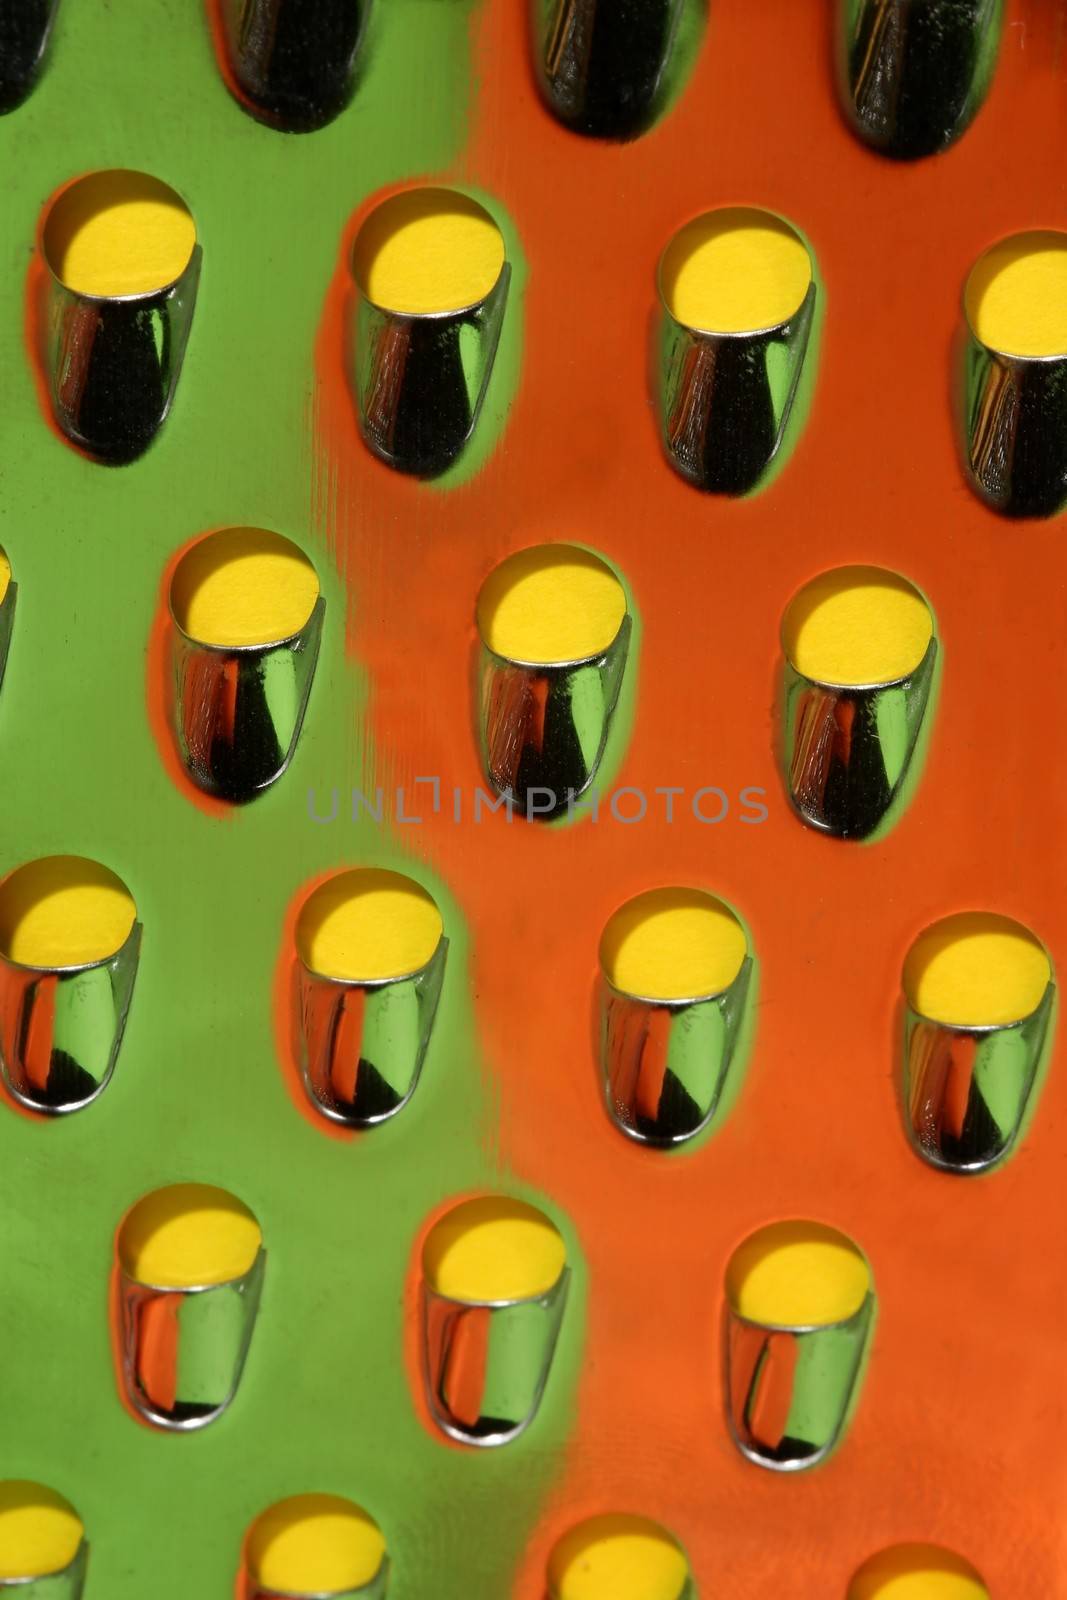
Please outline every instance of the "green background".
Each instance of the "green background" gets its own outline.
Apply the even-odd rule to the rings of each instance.
[[[495,1165],[492,1094],[471,1021],[465,928],[445,886],[412,867],[439,899],[452,945],[442,1001],[420,1091],[398,1119],[350,1146],[321,1135],[291,1104],[276,1055],[271,1000],[283,915],[302,882],[343,861],[405,864],[386,824],[317,828],[307,820],[307,789],[370,787],[360,665],[344,654],[345,592],[317,526],[308,423],[314,340],[346,219],[381,184],[447,170],[465,144],[472,5],[459,0],[393,0],[375,10],[357,99],[331,127],[306,137],[286,137],[254,123],[227,95],[198,0],[63,0],[45,76],[30,101],[0,123],[3,187],[0,203],[0,531],[19,589],[12,650],[0,701],[2,868],[58,851],[93,855],[117,871],[135,894],[144,931],[140,970],[117,1075],[97,1105],[59,1122],[31,1121],[0,1105],[0,1477],[34,1477],[67,1494],[84,1518],[92,1550],[86,1600],[174,1600],[231,1594],[246,1524],[277,1497],[318,1488],[352,1496],[380,1519],[390,1545],[397,1598],[504,1595],[565,1443],[581,1346],[585,1277],[577,1243],[561,1217],[575,1274],[554,1376],[536,1426],[503,1451],[461,1451],[436,1442],[416,1419],[402,1358],[403,1285],[421,1219],[451,1193],[485,1185],[525,1192]],[[41,207],[56,187],[81,171],[134,166],[171,182],[191,205],[205,255],[198,302],[175,406],[158,442],[139,463],[116,471],[87,463],[57,439],[41,416],[24,337],[25,288]],[[230,523],[272,527],[304,543],[319,569],[327,604],[323,644],[302,739],[291,771],[267,796],[223,821],[206,816],[170,783],[146,716],[146,647],[168,558],[198,532]],[[242,1387],[228,1414],[201,1434],[171,1437],[137,1425],[118,1401],[109,1339],[108,1290],[115,1226],[145,1190],[184,1179],[228,1186],[258,1213],[268,1253],[264,1299]],[[508,238],[517,272],[484,431],[498,427],[515,371],[521,334],[521,251]]]

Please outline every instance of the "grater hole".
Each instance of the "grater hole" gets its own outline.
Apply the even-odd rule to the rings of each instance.
[[[701,998],[721,994],[736,980],[749,949],[746,934],[738,918],[726,904],[703,890],[680,887],[653,889],[631,899],[614,913],[605,927],[600,944],[600,963],[605,976],[614,988],[631,995],[657,1001]]]
[[[978,259],[967,280],[963,297],[969,326],[984,345],[1001,353],[1023,357],[1042,358],[1067,354],[1067,232],[1042,230],[1015,234],[995,244]]]
[[[931,1544],[909,1543],[891,1547],[878,1553],[862,1566],[855,1575],[848,1589],[848,1600],[988,1600],[988,1591],[978,1573],[967,1561],[950,1551]]]
[[[346,1596],[372,1582],[381,1570],[386,1554],[385,1540],[377,1524],[366,1512],[345,1497],[325,1493],[303,1493],[283,1500],[263,1512],[250,1527],[245,1548],[245,1570],[255,1589],[284,1595]]]
[[[1038,1009],[1052,976],[1051,962],[1042,944],[1025,926],[1008,917],[988,912],[963,912],[945,918],[928,927],[913,944],[904,962],[903,983],[908,1002],[919,1015],[944,1024],[971,1027],[1000,1026],[1023,1020]]]
[[[292,541],[269,530],[243,527],[220,530],[195,542],[179,560],[172,578],[170,594],[171,612],[182,631],[194,641],[211,646],[232,648],[281,643],[299,633],[308,622],[319,595],[318,579],[312,563]]]
[[[137,171],[121,169],[93,173],[73,181],[53,201],[43,228],[43,245],[46,262],[60,282],[73,293],[95,297],[126,297],[157,293],[176,282],[189,264],[196,242],[195,224],[188,208],[176,191],[159,179]]]
[[[571,1529],[554,1546],[548,1561],[549,1600],[683,1600],[689,1581],[689,1565],[682,1547],[666,1529],[646,1517],[624,1514],[606,1514],[587,1519]]]
[[[478,632],[489,649],[505,659],[539,665],[563,664],[601,654],[615,641],[626,613],[626,595],[617,577],[608,564],[588,550],[569,544],[544,544],[519,551],[498,565],[483,583],[477,602]]]
[[[130,935],[136,918],[136,904],[120,878],[98,862],[78,856],[63,855],[41,858],[19,867],[0,883],[0,952],[10,960],[26,966],[51,969],[74,967],[105,960],[118,953]]]
[[[78,1514],[65,1498],[50,1488],[28,1480],[0,1481],[0,1582],[17,1584],[62,1573],[70,1567],[82,1545],[84,1530]]]
[[[905,578],[879,567],[857,565],[831,569],[809,582],[791,599],[782,621],[782,643],[787,660],[800,675],[818,683],[854,687],[890,683],[913,672],[923,660],[934,632],[932,615],[920,592]]]
[[[871,1288],[871,1273],[862,1252],[846,1235],[817,1221],[795,1220],[773,1223],[750,1235],[734,1252],[729,1261],[726,1277],[726,1292],[732,1310],[746,1320],[766,1326],[799,1327],[827,1326],[846,1320],[859,1310]]]
[[[718,334],[751,333],[787,322],[801,307],[813,280],[810,254],[798,233],[785,221],[762,209],[738,207],[711,211],[689,222],[674,236],[661,259],[659,273],[661,292],[670,314],[685,327]]]
[[[370,982],[412,975],[431,961],[443,935],[443,921],[435,901],[420,884],[400,873],[378,868],[357,868],[334,875],[313,891],[302,907],[296,925],[296,946],[303,965],[318,975],[350,982]]]
[[[422,188],[403,192],[381,202],[362,225],[356,239],[353,261],[356,280],[366,299],[383,310],[400,314],[437,314],[462,310],[483,300],[497,283],[505,262],[505,245],[499,228],[486,209],[466,195],[445,188]]]
[[[198,1183],[184,1183],[152,1191],[137,1202],[126,1216],[118,1233],[118,1257],[124,1272],[132,1281],[167,1290],[175,1290],[226,1283],[242,1277],[252,1268],[263,1242],[259,1224],[248,1207],[225,1189]]]
[[[468,1302],[520,1300],[544,1295],[557,1284],[566,1264],[566,1249],[560,1232],[543,1212],[524,1202],[504,1196],[485,1196],[466,1201],[450,1209],[430,1230],[423,1247],[423,1271],[430,1289],[447,1298]]]

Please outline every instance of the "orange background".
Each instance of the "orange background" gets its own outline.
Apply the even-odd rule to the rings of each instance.
[[[533,88],[524,5],[488,0],[477,19],[478,95],[472,139],[462,168],[432,177],[480,187],[515,218],[529,263],[521,387],[501,443],[474,482],[446,493],[404,480],[367,458],[343,374],[344,271],[339,270],[319,335],[321,514],[351,579],[350,648],[370,671],[370,728],[385,786],[433,772],[469,793],[480,779],[470,689],[474,597],[489,568],[513,550],[544,539],[579,540],[601,551],[628,576],[644,626],[635,727],[616,785],[766,786],[772,815],[765,825],[701,827],[688,815],[627,828],[609,820],[555,830],[487,816],[477,830],[441,818],[407,836],[450,884],[470,924],[477,1015],[500,1095],[500,1166],[541,1189],[574,1221],[590,1267],[588,1323],[576,1422],[561,1478],[514,1582],[515,1597],[539,1600],[550,1542],[585,1512],[632,1509],[662,1519],[686,1543],[702,1595],[841,1596],[853,1569],[887,1542],[934,1539],[969,1557],[997,1595],[1065,1596],[1062,1176],[1067,1092],[1055,1058],[1030,1134],[1016,1157],[987,1179],[955,1179],[927,1169],[906,1145],[897,1101],[899,972],[909,943],[932,919],[965,908],[994,908],[1032,925],[1062,968],[1066,946],[1062,729],[1067,718],[1064,526],[1003,521],[980,506],[961,476],[952,411],[961,289],[970,264],[1002,234],[1063,224],[1067,146],[1067,7],[1058,0],[1009,0],[998,69],[986,109],[947,156],[896,166],[866,151],[847,130],[833,90],[832,5],[803,0],[714,0],[700,58],[678,105],[649,136],[625,148],[578,140],[553,123]],[[702,209],[757,203],[803,229],[818,258],[826,311],[813,409],[791,461],[767,493],[744,503],[705,498],[674,476],[660,455],[649,378],[656,259],[675,229]],[[819,570],[850,561],[886,564],[917,582],[937,611],[945,673],[926,769],[912,806],[888,840],[843,846],[805,830],[790,813],[774,764],[777,625],[788,597]],[[725,1125],[694,1155],[668,1156],[628,1144],[605,1117],[594,1062],[592,995],[599,933],[611,912],[633,893],[664,882],[705,884],[747,918],[762,967],[755,1042],[741,1096]],[[826,1467],[790,1478],[746,1465],[729,1442],[721,1411],[719,1321],[725,1260],[754,1226],[799,1214],[846,1229],[870,1257],[880,1313],[863,1400],[844,1446]]]

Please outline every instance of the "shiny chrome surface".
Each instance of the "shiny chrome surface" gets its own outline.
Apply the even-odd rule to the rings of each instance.
[[[189,1432],[209,1425],[226,1410],[235,1395],[251,1341],[261,1293],[266,1257],[262,1248],[248,1273],[229,1282],[203,1287],[170,1289],[140,1284],[119,1267],[122,1379],[128,1402],[141,1417],[161,1430]]]
[[[422,1305],[424,1374],[430,1411],[436,1425],[450,1438],[471,1446],[489,1447],[507,1444],[519,1436],[535,1417],[547,1382],[568,1294],[569,1270],[565,1268],[556,1284],[543,1296],[513,1301],[469,1303],[450,1299],[422,1284]]]
[[[0,687],[2,685],[9,652],[14,622],[14,618],[17,595],[17,585],[11,579],[0,605]]]
[[[406,1105],[417,1087],[437,1010],[446,964],[448,941],[443,937],[428,964],[409,976],[359,983],[320,976],[298,960],[294,970],[299,1027],[301,1072],[311,1103],[328,1119],[351,1127],[368,1128],[390,1119]]]
[[[746,957],[734,982],[720,995],[693,1000],[655,1001],[625,994],[600,977],[601,1065],[608,1113],[622,1132],[635,1140],[657,1146],[679,1145],[698,1135],[711,1124],[727,1081],[748,998],[753,968],[752,957]]]
[[[0,1595],[5,1595],[10,1600],[80,1600],[84,1592],[88,1565],[89,1547],[84,1538],[74,1558],[68,1567],[58,1572],[35,1578],[0,1578]]]
[[[985,99],[996,62],[1002,24],[1002,0],[839,0],[840,75],[846,112],[859,137],[878,152],[897,159],[916,159],[946,149],[962,135]]]
[[[906,1006],[903,1060],[903,1101],[907,1134],[916,1152],[931,1165],[954,1173],[982,1172],[998,1164],[1013,1147],[1024,1119],[1049,1033],[1056,988],[1050,983],[1038,1008],[1029,1017],[1008,1025],[981,1027],[954,1026],[931,1021]]]
[[[784,1473],[811,1468],[825,1459],[842,1439],[855,1395],[873,1322],[874,1298],[870,1293],[853,1317],[835,1324],[803,1328],[765,1326],[743,1318],[727,1306],[724,1316],[725,1397],[728,1428],[739,1450],[751,1463]]]
[[[355,89],[358,59],[372,0],[218,0],[229,70],[240,101],[257,119],[286,132],[309,132],[327,125],[345,109]]]
[[[295,750],[313,680],[320,642],[326,601],[320,596],[306,625],[295,636],[274,645],[231,647],[205,645],[187,636],[171,616],[171,666],[174,695],[173,718],[179,755],[192,783],[208,794],[235,803],[247,803],[276,781],[287,769]]]
[[[813,282],[794,316],[773,328],[740,334],[714,334],[685,327],[663,306],[661,317],[659,405],[662,441],[669,462],[683,478],[706,492],[741,496],[757,488],[782,444],[809,342],[817,292]]]
[[[474,431],[490,377],[504,317],[510,280],[510,267],[505,263],[494,287],[484,299],[467,308],[447,313],[403,314],[380,310],[358,291],[352,354],[352,374],[363,438],[372,452],[396,470],[423,478],[437,476],[455,463]]]
[[[632,139],[648,129],[661,109],[676,32],[684,0],[532,0],[534,51],[539,86],[549,108],[563,125],[580,134],[611,139]]]
[[[142,929],[136,922],[122,947],[112,957],[85,966],[53,969],[26,967],[0,956],[0,1072],[10,1095],[25,1108],[49,1115],[69,1114],[90,1104],[105,1090],[117,1063],[137,971]]]
[[[134,461],[150,446],[168,414],[179,378],[194,311],[202,254],[197,244],[181,277],[172,285],[157,292],[122,298],[104,298],[72,293],[52,274],[49,281],[47,376],[53,411],[60,430],[78,447],[105,464],[120,465]]]
[[[0,115],[13,111],[25,101],[36,85],[41,72],[59,0],[0,0]]]
[[[965,353],[964,456],[969,479],[980,498],[993,509],[1009,517],[1047,517],[1067,506],[1067,356],[1019,357],[1000,353],[982,344],[971,331]]]
[[[592,784],[605,751],[627,661],[633,623],[627,614],[612,644],[601,654],[572,662],[548,666],[508,660],[481,644],[479,656],[482,761],[488,781],[496,795],[511,795],[516,812],[531,818],[551,821]]]
[[[353,1589],[320,1591],[294,1591],[265,1588],[248,1579],[241,1600],[358,1600],[385,1600],[388,1591],[389,1569],[388,1557],[384,1556],[378,1573],[367,1583]]]
[[[923,660],[911,675],[884,685],[845,687],[817,683],[800,675],[787,661],[785,669],[784,710],[785,745],[784,768],[790,801],[803,823],[841,839],[867,838],[886,822],[905,781],[929,701],[937,656],[937,641],[932,639]]]

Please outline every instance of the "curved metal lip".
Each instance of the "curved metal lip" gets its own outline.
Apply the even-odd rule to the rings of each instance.
[[[355,1588],[307,1591],[297,1591],[277,1589],[260,1583],[253,1575],[248,1574],[255,1587],[256,1600],[346,1600],[366,1594],[388,1573],[390,1563],[387,1552],[382,1555],[381,1563],[373,1576]]]
[[[932,632],[928,646],[919,660],[908,672],[888,680],[855,684],[846,684],[811,677],[798,669],[783,648],[783,658],[787,667],[799,681],[812,687],[842,694],[853,694],[874,693],[903,687],[911,681],[936,651],[939,642],[937,634]]]
[[[652,114],[648,123],[641,117],[639,126],[623,133],[606,135],[601,131],[595,132],[574,123],[582,114],[581,109],[573,116],[567,116],[560,104],[560,97],[555,87],[556,79],[550,75],[546,55],[550,47],[552,30],[550,14],[538,25],[536,10],[531,9],[533,53],[537,84],[547,108],[565,128],[581,137],[605,140],[615,143],[630,143],[650,131],[662,117],[665,107],[657,104],[673,58],[684,7],[680,0],[671,0],[669,7],[668,30],[663,42],[652,88],[645,102],[646,107]],[[583,95],[582,106],[587,104]]]
[[[53,284],[75,300],[104,305],[127,305],[140,306],[168,296],[188,274],[191,267],[202,254],[202,248],[196,236],[188,259],[180,272],[170,281],[153,289],[129,294],[97,294],[74,289],[61,278],[52,265],[42,245],[39,253]]]
[[[5,954],[0,954],[0,963],[18,971],[41,976],[63,976],[74,975],[108,966],[124,953],[134,940],[138,940],[143,930],[143,925],[135,918],[129,933],[121,945],[114,951],[106,956],[85,962],[68,965],[41,965],[18,962]]]
[[[21,108],[35,89],[41,74],[55,24],[58,7],[58,0],[48,0],[46,20],[39,41],[36,53],[28,73],[23,81],[23,87],[20,97],[10,108],[8,114]],[[3,1587],[4,1580],[0,1579],[0,1587]],[[24,1580],[8,1580],[13,1583]],[[58,1574],[48,1574],[49,1578]]]
[[[1030,1012],[1019,1018],[1001,1023],[981,1024],[957,1023],[926,1015],[913,1006],[905,992],[905,1001],[909,1016],[920,1022],[945,1031],[982,1037],[1019,1028],[1035,1019],[1050,1003],[1055,993],[1056,987],[1054,979],[1050,978],[1039,1002]]]
[[[782,1461],[775,1460],[758,1452],[740,1438],[728,1410],[727,1422],[731,1440],[746,1461],[765,1470],[785,1474],[790,1474],[812,1469],[822,1463],[833,1451],[841,1440],[843,1428],[839,1426],[828,1442],[818,1450],[809,1455]]]
[[[463,1446],[481,1450],[497,1448],[511,1444],[528,1431],[537,1416],[547,1383],[547,1372],[539,1386],[530,1412],[512,1427],[481,1435],[476,1435],[458,1426],[439,1411],[432,1397],[430,1401],[430,1412],[437,1429],[454,1442]],[[549,1359],[553,1352],[549,1349]]]
[[[917,1137],[909,1119],[905,1116],[905,1127],[908,1141],[914,1153],[930,1167],[945,1174],[963,1177],[970,1176],[988,1171],[1000,1164],[1013,1149],[1017,1141],[1018,1129],[1014,1130],[1004,1144],[991,1155],[973,1161],[961,1162],[949,1161],[923,1144]]]
[[[506,255],[500,270],[492,286],[481,296],[464,305],[446,310],[417,312],[396,310],[382,305],[369,296],[352,268],[351,274],[360,298],[366,305],[386,318],[424,323],[443,322],[456,317],[464,316],[487,305],[502,284],[509,280],[511,271],[510,263]],[[488,211],[486,212],[500,233],[499,227]]]
[[[625,1123],[618,1118],[609,1091],[605,1091],[605,1102],[612,1122],[616,1129],[633,1142],[647,1148],[664,1150],[677,1148],[699,1137],[707,1128],[713,1120],[718,1109],[718,1099],[692,1130],[681,1133],[659,1136],[646,1133]]]
[[[728,1432],[739,1453],[752,1465],[777,1473],[790,1474],[812,1469],[827,1459],[842,1440],[863,1359],[862,1346],[852,1367],[847,1401],[831,1437],[816,1451],[798,1458],[779,1461],[762,1454],[744,1441],[738,1434],[731,1406],[727,1403],[725,1409]],[[768,1333],[785,1333],[800,1337],[851,1329],[873,1315],[876,1299],[873,1289],[869,1288],[857,1310],[849,1317],[833,1323],[805,1325],[765,1324],[743,1317],[727,1302],[727,1316],[746,1326]],[[729,1373],[729,1350],[724,1341],[724,1366]]]
[[[0,1077],[7,1092],[15,1102],[30,1112],[47,1117],[62,1117],[86,1108],[97,1100],[111,1082],[117,1063],[117,1051],[113,1050],[106,1071],[94,1089],[84,1097],[59,1104],[47,1104],[26,1093],[13,1081],[2,1049],[0,1049]],[[60,967],[35,967],[16,962],[0,955],[0,962],[15,970],[44,977],[69,977],[106,967],[118,960],[131,944],[139,948],[142,926],[136,919],[123,945],[112,955],[80,966]],[[124,1029],[128,1003],[120,1019],[120,1025]]]
[[[903,1119],[906,1137],[913,1152],[931,1168],[949,1175],[965,1177],[989,1171],[998,1166],[1014,1149],[1018,1141],[1023,1117],[1033,1089],[1041,1054],[1044,1050],[1048,1036],[1044,1036],[1031,1070],[1027,1075],[1020,1119],[999,1147],[988,1155],[969,1161],[950,1161],[921,1141],[905,1106]],[[1051,1009],[1055,994],[1055,981],[1050,979],[1040,1002],[1028,1015],[1013,1022],[987,1025],[960,1025],[944,1023],[920,1013],[905,999],[909,1018],[947,1032],[959,1033],[980,1039],[995,1034],[1018,1030]]]
[[[700,327],[684,322],[674,314],[669,305],[663,290],[661,267],[657,265],[656,280],[657,294],[662,311],[673,325],[697,338],[727,341],[743,341],[783,333],[794,323],[807,304],[816,298],[816,282],[811,254],[803,240],[796,234],[797,239],[803,244],[808,257],[811,275],[805,294],[794,310],[786,317],[776,322],[759,327],[737,331],[723,331]]]
[[[362,989],[377,990],[413,981],[427,974],[435,962],[448,945],[448,936],[442,933],[430,957],[419,967],[407,973],[377,979],[343,978],[320,972],[312,967],[297,953],[296,960],[307,976],[317,982],[348,990]]]
[[[152,1406],[137,1399],[130,1398],[130,1403],[140,1417],[162,1432],[184,1434],[196,1432],[214,1423],[224,1414],[232,1402],[234,1395],[230,1394],[217,1406],[202,1416],[177,1420]]]
[[[85,1560],[89,1547],[87,1539],[83,1535],[75,1554],[67,1565],[61,1568],[31,1575],[15,1577],[0,1577],[0,1592],[6,1589],[13,1589],[43,1582],[75,1576],[78,1568]]]
[[[607,645],[589,654],[559,661],[541,662],[503,655],[488,644],[479,630],[479,641],[483,651],[491,660],[504,666],[542,674],[553,673],[563,674],[602,661],[616,648],[632,621],[628,608],[624,613],[616,633]]]
[[[829,1323],[801,1324],[767,1323],[747,1317],[737,1311],[727,1298],[726,1309],[731,1319],[751,1328],[770,1333],[806,1336],[831,1331],[843,1331],[852,1327],[872,1310],[876,1298],[874,1290],[869,1287],[857,1309],[848,1316]]]
[[[328,1105],[317,1097],[307,1079],[302,1073],[305,1091],[314,1111],[332,1123],[352,1131],[367,1130],[381,1125],[391,1120],[407,1107],[417,1088],[421,1074],[421,1068],[408,1091],[398,1103],[386,1111],[366,1116],[349,1115]]]
[[[613,994],[622,999],[655,1008],[681,1011],[690,1007],[723,999],[732,990],[743,973],[746,963],[751,960],[751,952],[746,943],[745,954],[735,976],[722,988],[705,993],[668,999],[644,995],[623,989],[614,984],[601,967],[600,976],[606,988]]]
[[[494,1448],[513,1442],[529,1428],[540,1408],[558,1338],[560,1321],[549,1325],[544,1366],[539,1378],[531,1409],[515,1426],[489,1434],[478,1436],[454,1424],[438,1409],[429,1363],[429,1352],[424,1338],[423,1357],[423,1371],[429,1410],[436,1427],[455,1443],[478,1449]],[[422,1286],[425,1295],[463,1310],[504,1310],[527,1306],[541,1306],[548,1311],[554,1301],[565,1297],[569,1286],[570,1266],[565,1262],[559,1277],[551,1288],[539,1295],[505,1300],[482,1300],[466,1301],[440,1294],[428,1284],[423,1275]]]
[[[261,1244],[252,1263],[245,1272],[234,1277],[212,1283],[197,1284],[186,1286],[170,1286],[152,1283],[133,1277],[120,1260],[119,1267],[121,1280],[132,1288],[163,1295],[175,1294],[193,1296],[205,1294],[217,1289],[236,1287],[246,1282],[266,1260],[266,1247]],[[194,1422],[192,1426],[198,1426],[200,1422]]]
[[[602,1074],[604,1101],[610,1120],[618,1130],[635,1143],[647,1148],[665,1150],[677,1148],[701,1136],[712,1123],[718,1111],[732,1058],[732,1051],[717,1081],[713,1102],[692,1130],[666,1135],[649,1134],[619,1119],[607,1078]],[[686,1010],[700,1005],[720,1003],[734,990],[746,972],[751,970],[753,959],[746,937],[745,954],[735,976],[725,988],[706,995],[670,1000],[661,1000],[633,994],[614,985],[601,968],[601,980],[611,993],[628,1002],[666,1010],[679,1015]]]
[[[417,1066],[408,1090],[396,1105],[387,1110],[366,1116],[357,1116],[341,1111],[321,1100],[315,1092],[306,1069],[302,1067],[300,1075],[309,1101],[316,1112],[331,1122],[351,1130],[364,1130],[379,1126],[395,1117],[409,1104],[420,1082],[429,1039],[429,1033],[419,1052]],[[442,933],[434,950],[427,962],[411,973],[375,980],[348,980],[317,973],[297,954],[297,962],[310,980],[342,990],[379,991],[425,977],[437,962],[446,958],[449,942],[446,934]]]
[[[171,597],[169,593],[167,603],[168,615],[175,631],[185,643],[193,649],[221,656],[243,656],[250,657],[263,656],[281,648],[292,648],[305,637],[317,617],[321,617],[325,610],[325,598],[320,590],[305,622],[296,630],[290,634],[274,640],[255,644],[219,644],[200,640],[186,631],[175,614]]]
[[[428,1282],[424,1273],[422,1281],[425,1292],[436,1300],[464,1309],[502,1310],[542,1304],[554,1296],[568,1280],[571,1270],[569,1264],[565,1262],[559,1276],[549,1288],[537,1294],[496,1300],[482,1299],[461,1299],[441,1293]],[[467,1435],[461,1434],[465,1440]]]
[[[53,1117],[62,1117],[86,1108],[95,1102],[109,1085],[115,1070],[114,1060],[109,1066],[104,1076],[90,1094],[83,1098],[58,1105],[45,1104],[22,1091],[12,1082],[6,1063],[0,1058],[0,1071],[6,1091],[24,1109],[40,1116]]]
[[[484,1435],[476,1436],[458,1427],[441,1414],[431,1402],[430,1408],[435,1426],[455,1443],[478,1449],[494,1448],[511,1443],[527,1431],[534,1419],[543,1393],[543,1388],[537,1399],[533,1412],[521,1420],[515,1427]]]
[[[1067,361],[1067,350],[1038,356],[1021,354],[1002,349],[985,341],[979,336],[967,311],[965,282],[964,290],[961,302],[964,324],[970,339],[974,345],[1002,363],[1016,364],[1022,367],[1035,366],[1045,366]],[[967,284],[972,274],[968,273]],[[1062,232],[1065,230],[1048,230]]]
[[[354,92],[359,58],[369,30],[373,0],[367,0],[358,22],[358,31],[348,58],[348,88],[343,104],[323,122],[317,119],[312,123],[293,126],[283,114],[274,111],[243,82],[238,73],[237,57],[240,53],[226,37],[223,52],[234,79],[233,86],[227,85],[236,103],[255,121],[278,132],[289,133],[299,136],[321,131],[340,118],[349,107]]]
[[[391,1120],[406,1108],[415,1093],[421,1078],[422,1068],[421,1063],[407,1092],[396,1105],[385,1111],[365,1116],[358,1116],[340,1111],[317,1097],[305,1071],[301,1075],[307,1097],[314,1111],[332,1123],[352,1131],[367,1130],[381,1125]]]

